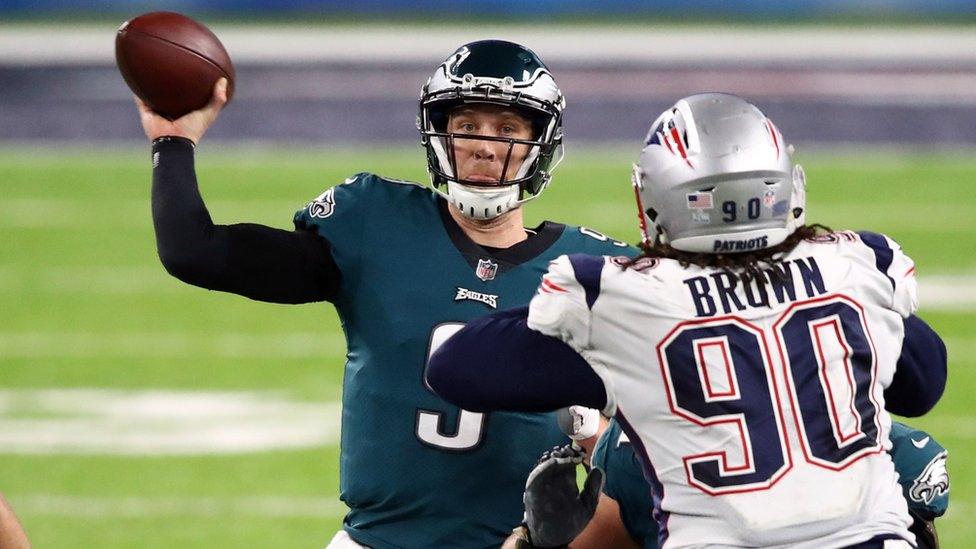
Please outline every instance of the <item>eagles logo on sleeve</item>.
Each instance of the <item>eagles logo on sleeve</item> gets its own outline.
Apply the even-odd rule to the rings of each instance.
[[[310,216],[320,218],[327,218],[333,214],[335,207],[334,195],[335,189],[334,187],[327,190],[306,206],[307,209]]]
[[[949,491],[949,479],[947,469],[947,452],[943,451],[931,460],[914,480],[909,492],[909,496],[913,501],[930,505],[935,499]]]

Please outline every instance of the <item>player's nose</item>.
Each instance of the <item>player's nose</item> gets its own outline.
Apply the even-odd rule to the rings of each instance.
[[[474,150],[474,155],[476,159],[481,160],[490,161],[495,159],[497,155],[496,148],[497,143],[488,140],[478,139],[476,142]]]

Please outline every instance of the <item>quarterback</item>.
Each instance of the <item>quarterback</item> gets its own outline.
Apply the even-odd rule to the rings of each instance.
[[[498,547],[520,517],[522,488],[538,454],[563,440],[553,414],[466,411],[443,401],[424,384],[423,371],[430,353],[466,323],[494,310],[527,304],[550,261],[566,253],[620,254],[626,247],[595,232],[548,221],[532,229],[523,227],[522,204],[542,193],[562,155],[563,96],[546,66],[533,52],[515,43],[490,40],[463,45],[439,66],[423,88],[418,121],[433,188],[362,172],[322,192],[294,215],[294,232],[254,224],[214,225],[200,195],[193,166],[195,146],[226,101],[225,82],[218,83],[211,105],[171,123],[140,104],[143,127],[153,144],[152,210],[160,259],[171,274],[188,283],[264,301],[284,303],[332,302],[343,324],[348,350],[344,374],[339,493],[350,509],[332,547]]]
[[[926,413],[940,398],[946,381],[946,353],[940,337],[917,317],[915,266],[891,238],[870,232],[832,232],[806,224],[805,178],[774,124],[749,102],[728,94],[700,94],[680,100],[652,125],[634,172],[645,254],[635,259],[570,255],[553,261],[529,307],[503,311],[471,323],[443,345],[428,363],[427,383],[448,400],[471,410],[508,409],[540,411],[575,403],[600,408],[618,421],[639,458],[651,491],[661,547],[914,547],[910,515],[891,459],[891,412],[911,417]]]

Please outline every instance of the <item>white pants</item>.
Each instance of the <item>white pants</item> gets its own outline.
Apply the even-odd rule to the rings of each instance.
[[[361,545],[352,539],[345,530],[341,530],[335,534],[335,535],[325,549],[369,549],[367,546]]]

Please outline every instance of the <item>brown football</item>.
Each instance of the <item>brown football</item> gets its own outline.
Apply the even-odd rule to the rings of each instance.
[[[126,22],[119,28],[116,38],[116,59],[119,70],[131,90],[157,113],[172,120],[205,106],[211,98],[214,85],[220,77],[228,78],[227,98],[231,99],[234,89],[235,73],[229,55],[217,37],[205,26],[183,15],[169,12],[153,12],[141,15]]]

